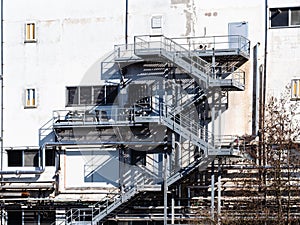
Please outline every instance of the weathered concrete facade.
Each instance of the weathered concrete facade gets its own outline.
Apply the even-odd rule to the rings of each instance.
[[[175,45],[184,40],[190,52],[199,51],[199,43],[192,38],[201,37],[206,40],[216,40],[221,37],[220,46],[226,42],[226,48],[230,49],[234,40],[230,39],[230,35],[241,35],[250,41],[249,50],[251,56],[238,67],[245,72],[245,84],[243,92],[218,88],[228,94],[225,110],[215,113],[215,108],[207,113],[199,113],[196,122],[203,116],[209,118],[205,129],[215,135],[257,135],[261,97],[260,90],[266,90],[266,97],[272,95],[278,96],[294,78],[299,78],[300,70],[298,65],[300,58],[300,23],[296,23],[299,18],[299,2],[295,0],[280,1],[276,0],[231,1],[213,0],[155,0],[151,1],[131,0],[126,1],[116,0],[101,2],[93,0],[83,2],[67,0],[61,1],[16,0],[3,2],[3,38],[2,42],[3,60],[2,64],[3,84],[2,165],[2,182],[5,187],[0,194],[2,202],[15,202],[28,208],[25,197],[34,202],[37,211],[40,206],[36,201],[46,201],[48,206],[56,203],[56,224],[59,224],[58,211],[70,209],[65,204],[82,207],[96,202],[105,196],[120,193],[127,178],[121,176],[127,171],[133,178],[135,168],[122,168],[129,163],[151,167],[152,172],[162,176],[164,144],[168,141],[175,153],[170,156],[169,169],[177,167],[181,157],[196,159],[197,144],[188,141],[179,134],[171,134],[170,127],[160,127],[162,121],[155,120],[156,129],[152,123],[144,129],[129,127],[121,129],[115,127],[113,118],[108,117],[104,128],[96,125],[70,129],[59,125],[55,128],[55,118],[63,121],[67,111],[78,111],[98,113],[95,109],[98,86],[105,86],[105,101],[110,103],[100,109],[110,115],[121,115],[115,105],[125,108],[130,90],[120,88],[124,67],[136,84],[155,82],[151,90],[139,92],[151,93],[151,100],[143,99],[143,103],[150,101],[160,109],[157,105],[167,102],[179,89],[176,82],[171,84],[172,88],[168,89],[166,82],[162,77],[150,82],[143,75],[155,67],[157,73],[163,75],[168,68],[173,71],[174,79],[185,79],[191,75],[182,68],[174,66],[174,62],[140,58],[134,58],[132,46],[138,35],[165,36],[175,41]],[[272,17],[271,12],[277,9],[290,9],[288,16],[293,18],[296,24],[289,21],[287,25],[277,26],[271,24]],[[132,139],[128,148],[123,149],[125,141],[117,139],[127,132],[151,142],[157,142],[155,147],[146,147]],[[131,54],[127,61],[109,61],[117,45],[127,44],[126,52]],[[92,87],[87,92],[91,98],[90,102],[77,93],[71,96],[71,89],[77,87]],[[205,50],[213,52],[207,58],[213,63],[213,55],[218,46],[215,42],[206,42]],[[8,220],[14,216],[4,204],[2,218],[3,224],[11,224]],[[118,94],[113,103],[107,98],[115,93],[110,88],[117,84]],[[136,154],[141,148],[150,149],[151,157]],[[117,75],[117,79],[103,80],[104,69],[108,75]],[[151,139],[154,133],[163,134],[157,139]],[[153,165],[149,166],[149,162],[156,162],[158,169]],[[73,104],[76,97],[81,104]],[[129,112],[121,112],[127,116],[132,116]],[[180,166],[188,167],[192,161]],[[202,82],[194,82],[202,88]],[[244,46],[239,46],[239,50],[245,50]],[[160,90],[168,90],[163,95]],[[221,95],[221,90],[213,98]],[[161,217],[152,220],[162,221]],[[39,215],[39,224],[43,222]],[[227,65],[233,62],[229,60]]]

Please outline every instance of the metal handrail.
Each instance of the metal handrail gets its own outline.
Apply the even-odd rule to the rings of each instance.
[[[221,50],[236,49],[243,53],[247,56],[249,57],[250,55],[250,40],[249,40],[243,36],[239,35],[220,35],[218,36],[205,36],[191,37],[187,37],[171,38],[174,40],[179,44],[191,51],[210,51],[213,49],[216,51]]]
[[[171,60],[175,63],[179,64],[181,67],[202,80],[206,81],[207,77],[209,74],[209,69],[211,66],[211,64],[202,59],[171,39],[163,36],[141,35],[143,36],[135,36],[134,41],[134,46],[135,44],[134,51],[135,55],[148,54],[158,54],[163,56]]]

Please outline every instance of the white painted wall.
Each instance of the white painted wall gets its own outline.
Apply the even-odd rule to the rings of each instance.
[[[94,0],[85,1],[57,0],[46,1],[32,0],[4,1],[4,86],[4,146],[38,146],[38,129],[52,117],[52,110],[65,108],[65,86],[100,82],[100,61],[115,45],[125,43],[125,1],[121,0],[102,1]],[[259,64],[263,64],[264,42],[264,1],[258,0],[245,1],[233,0],[212,0],[208,1],[200,0],[170,0],[166,1],[156,0],[147,1],[137,0],[129,0],[128,42],[132,44],[134,35],[157,33],[161,33],[169,37],[213,35],[228,35],[228,23],[246,21],[249,25],[249,38],[251,42],[251,50],[259,41]],[[300,70],[298,64],[300,56],[300,28],[269,29],[268,64],[268,93],[278,93],[291,78],[299,76]],[[223,126],[226,134],[249,134],[251,125],[252,95],[252,64],[251,60],[242,67],[246,72],[246,92],[230,93],[229,108],[223,115],[224,122]],[[37,25],[37,43],[24,43],[24,25],[26,21],[35,21]],[[30,87],[37,89],[37,108],[29,109],[24,109],[24,89]],[[269,0],[269,7],[298,5],[299,1],[294,0],[282,1],[278,0]],[[151,16],[162,16],[162,28],[156,31],[151,28]],[[70,185],[77,181],[69,180]],[[72,166],[67,169],[72,171]]]

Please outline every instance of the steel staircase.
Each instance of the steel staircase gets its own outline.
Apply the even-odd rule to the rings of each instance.
[[[161,109],[162,107],[160,118],[161,118],[161,122],[172,130],[181,135],[187,140],[191,141],[193,144],[203,151],[206,156],[209,155],[209,150],[213,150],[213,136],[211,132],[205,131],[205,128],[200,126],[199,123],[196,122],[192,120],[188,117],[181,113],[174,113],[173,108],[165,104],[162,104]]]
[[[157,57],[162,57],[178,66],[183,69],[188,73],[195,79],[204,82],[207,86],[209,79],[210,69],[211,65],[199,57],[196,54],[189,51],[171,39],[163,36],[135,36],[134,45],[134,54],[139,57],[148,60],[157,60]]]
[[[66,214],[66,219],[60,223],[60,225],[64,224],[71,225],[84,225],[91,224],[96,225],[101,223],[105,217],[112,213],[121,206],[125,207],[129,201],[134,199],[140,192],[151,191],[161,191],[162,179],[157,176],[162,173],[162,167],[160,170],[157,166],[153,165],[153,168],[158,170],[156,174],[151,171],[143,166],[135,167],[128,170],[125,174],[125,182],[126,190],[121,191],[117,194],[112,194],[105,197],[95,204],[88,208],[82,208],[70,209]],[[179,160],[180,160],[183,167],[178,168],[175,170],[168,169],[168,173],[167,184],[169,186],[173,184],[180,179],[200,166],[208,164],[211,160],[207,157],[203,155],[199,158],[182,156]]]
[[[205,99],[207,95],[207,88],[212,87],[221,86],[223,81],[229,78],[225,83],[228,87],[233,85],[241,90],[244,88],[238,83],[233,83],[236,75],[237,69],[220,68],[221,73],[219,76],[214,67],[212,72],[212,65],[201,58],[197,52],[191,51],[169,38],[162,36],[136,36],[134,40],[134,45],[130,45],[126,46],[126,50],[116,47],[112,54],[107,57],[102,63],[102,75],[109,74],[109,70],[116,62],[125,66],[133,62],[150,62],[142,72],[147,76],[151,73],[153,76],[162,75],[163,71],[162,62],[172,63],[185,71],[190,75],[192,79],[187,79],[181,86],[181,96],[176,98],[174,95],[170,102],[172,103],[163,102],[151,109],[151,112],[157,112],[159,117],[159,122],[181,136],[185,142],[190,143],[193,147],[188,150],[188,155],[183,154],[180,158],[175,160],[180,161],[180,166],[175,168],[168,167],[167,186],[170,186],[197,168],[202,167],[206,167],[216,155],[229,156],[233,154],[232,149],[241,150],[229,142],[225,146],[220,137],[217,140],[212,133],[206,127],[202,127],[198,121],[193,119],[184,113],[182,109],[189,109],[192,105]],[[66,214],[66,219],[59,224],[85,225],[89,224],[96,225],[101,224],[108,216],[113,214],[125,207],[141,193],[149,191],[161,191],[162,181],[162,169],[156,166],[160,162],[153,162],[149,167],[142,165],[137,165],[134,167],[125,166],[124,176],[122,183],[123,185],[117,193],[108,195],[88,208],[79,208],[69,210]],[[143,113],[139,113],[138,116],[140,123],[147,122],[149,117],[152,117],[150,112],[143,116]],[[143,112],[148,109],[141,104],[136,104],[133,108],[136,115],[136,108]],[[145,159],[155,161],[148,154]],[[191,149],[197,149],[198,153],[191,153]],[[118,124],[119,120],[114,120],[114,124]],[[245,78],[238,76],[238,80]],[[132,122],[131,119],[128,124]]]

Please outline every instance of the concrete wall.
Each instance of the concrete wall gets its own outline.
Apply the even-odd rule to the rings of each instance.
[[[84,84],[94,84],[100,82],[100,62],[113,48],[114,44],[120,44],[125,43],[125,1],[119,0],[105,1],[105,4],[96,0],[91,0],[87,2],[66,0],[62,1],[14,0],[16,1],[5,1],[4,8],[4,111],[4,146],[38,146],[38,129],[52,117],[52,110],[65,108],[66,100],[65,86]],[[134,35],[147,34],[163,34],[169,37],[228,35],[228,22],[248,22],[248,37],[251,41],[251,50],[259,41],[258,54],[258,65],[263,64],[264,44],[265,5],[262,0],[244,1],[232,0],[228,1],[216,0],[206,1],[186,0],[152,1],[130,0],[128,9],[128,42],[132,44]],[[287,82],[293,77],[299,76],[300,69],[297,65],[300,57],[300,28],[285,29],[268,29],[268,78],[267,87],[268,93],[279,93]],[[223,115],[222,119],[223,133],[230,134],[250,134],[252,118],[252,81],[253,65],[251,60],[242,67],[246,72],[246,92],[230,93],[229,108]],[[27,21],[35,21],[37,28],[36,32],[37,38],[37,43],[24,43],[25,25]],[[25,88],[37,88],[37,108],[24,108],[25,94]],[[273,0],[269,2],[270,7],[297,5],[297,1],[293,0],[285,1]],[[152,28],[151,21],[153,17],[161,18],[161,28]],[[77,159],[76,163],[83,164],[84,160]],[[78,180],[69,180],[70,185]],[[68,170],[72,171],[71,166]]]

